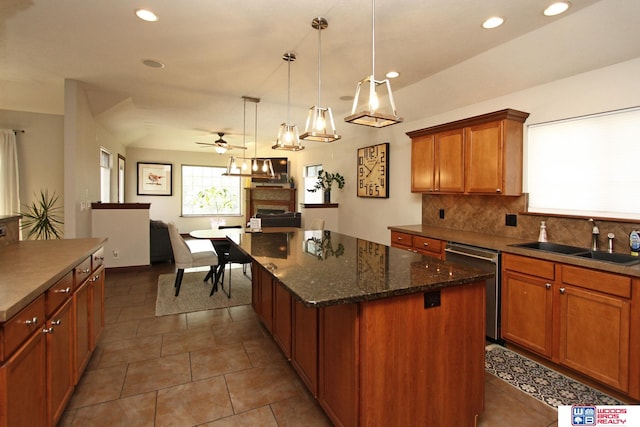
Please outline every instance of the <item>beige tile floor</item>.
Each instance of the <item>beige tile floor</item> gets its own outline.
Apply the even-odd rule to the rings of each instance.
[[[106,327],[88,367],[73,395],[59,426],[208,426],[213,427],[234,426],[331,426],[330,422],[308,392],[265,329],[260,325],[250,305],[162,317],[155,317],[157,275],[173,272],[173,265],[153,265],[149,272],[107,272],[105,298]],[[548,427],[557,425],[555,410],[520,392],[493,376],[486,374],[485,411],[479,422],[480,427]]]

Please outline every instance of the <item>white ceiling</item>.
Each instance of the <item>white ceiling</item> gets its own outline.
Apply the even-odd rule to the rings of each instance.
[[[203,150],[194,141],[212,142],[216,137],[211,132],[230,131],[229,143],[243,143],[243,95],[260,98],[258,140],[274,141],[278,125],[287,118],[287,63],[280,58],[284,52],[294,51],[299,59],[291,65],[291,120],[303,128],[307,109],[318,102],[318,32],[311,27],[312,18],[323,15],[330,24],[322,33],[322,105],[332,107],[338,125],[345,126],[342,117],[350,111],[351,103],[339,98],[354,95],[356,82],[371,73],[371,0],[276,0],[269,2],[254,0],[64,0],[1,0],[0,5],[0,109],[64,114],[64,79],[74,79],[87,85],[92,112],[99,122],[129,146],[189,150]],[[550,45],[566,45],[557,59],[562,68],[553,70],[554,78],[640,56],[637,36],[604,53],[598,39],[569,44],[571,18],[599,4],[621,5],[603,17],[617,37],[624,37],[625,31],[637,32],[637,15],[629,17],[627,8],[638,13],[637,0],[573,0],[569,12],[557,18],[544,17],[541,12],[552,0],[376,0],[376,79],[393,68],[402,74],[392,82],[393,92],[561,20],[568,23],[562,32],[547,31],[544,39],[529,46],[531,57],[547,58],[544,52]],[[542,72],[524,63],[521,72],[512,74],[520,87],[538,83]],[[133,13],[137,7],[150,7],[160,18],[153,23],[139,21]],[[507,18],[503,27],[489,31],[481,28],[482,21],[493,14]],[[399,114],[412,121],[420,114],[398,104]],[[162,69],[149,68],[141,63],[146,58],[165,63]],[[247,128],[247,138],[253,138],[253,128]],[[552,64],[542,64],[539,69],[553,68]]]

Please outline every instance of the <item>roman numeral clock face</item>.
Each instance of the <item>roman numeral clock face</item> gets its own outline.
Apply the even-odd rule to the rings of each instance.
[[[389,156],[389,142],[357,149],[357,176],[358,180],[357,197],[385,198],[389,198],[388,186],[389,182],[388,168]]]

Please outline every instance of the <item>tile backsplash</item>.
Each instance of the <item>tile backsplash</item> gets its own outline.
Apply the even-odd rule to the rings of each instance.
[[[422,224],[475,232],[534,241],[538,240],[540,221],[546,221],[548,241],[590,248],[592,224],[585,218],[575,218],[525,214],[527,206],[528,195],[516,197],[422,194]],[[598,225],[600,231],[599,249],[607,250],[607,233],[615,233],[614,252],[629,253],[629,233],[635,229],[640,230],[640,222],[636,223],[599,220]],[[517,226],[505,226],[505,217],[509,213],[517,216]],[[444,218],[440,219],[440,210],[444,210]]]

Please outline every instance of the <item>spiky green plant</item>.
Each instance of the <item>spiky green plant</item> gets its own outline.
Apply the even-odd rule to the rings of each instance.
[[[21,230],[29,229],[27,239],[42,240],[46,240],[55,238],[58,239],[62,238],[61,226],[63,225],[63,221],[60,217],[63,208],[60,206],[55,206],[59,198],[55,191],[50,198],[47,190],[40,190],[39,194],[35,193],[34,201],[29,205],[24,205],[27,209],[19,214],[22,216],[21,223]]]

